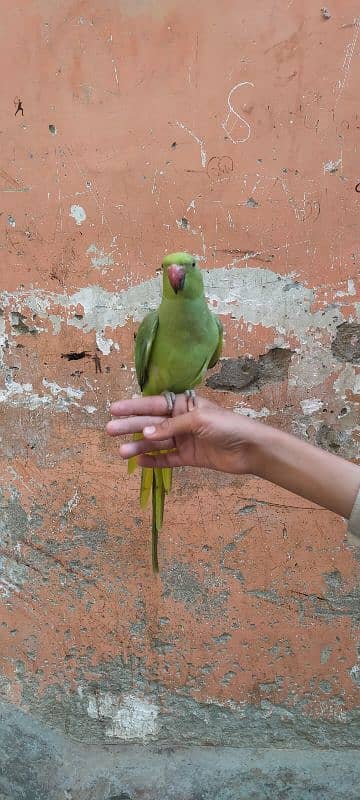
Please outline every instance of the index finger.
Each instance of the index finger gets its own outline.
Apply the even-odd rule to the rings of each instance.
[[[140,416],[150,415],[153,416],[163,416],[169,414],[168,406],[165,397],[161,395],[156,396],[142,397],[126,400],[122,400],[112,403],[110,407],[110,414],[115,417]]]

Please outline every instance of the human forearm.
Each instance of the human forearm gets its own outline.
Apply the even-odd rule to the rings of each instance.
[[[339,457],[278,430],[261,426],[253,451],[253,472],[257,475],[340,515],[349,519],[360,485],[360,467]]]
[[[108,423],[107,430],[110,435],[115,436],[143,433],[145,437],[121,444],[120,453],[123,458],[138,457],[142,467],[175,467],[187,465],[208,468],[240,474],[248,473],[254,474],[318,504],[344,517],[349,519],[360,484],[360,467],[302,441],[293,436],[238,414],[224,410],[202,398],[197,398],[196,409],[189,412],[184,394],[176,397],[175,408],[171,417],[164,397],[160,396],[121,401],[112,405],[111,412],[115,418]]]

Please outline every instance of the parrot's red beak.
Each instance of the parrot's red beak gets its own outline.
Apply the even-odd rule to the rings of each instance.
[[[176,264],[171,264],[167,270],[169,281],[176,295],[178,291],[183,289],[185,280],[185,270],[180,266]]]

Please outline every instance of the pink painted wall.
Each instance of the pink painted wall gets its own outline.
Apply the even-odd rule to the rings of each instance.
[[[149,516],[138,508],[138,475],[128,477],[115,443],[103,434],[110,401],[136,392],[132,336],[148,307],[158,303],[157,268],[165,251],[184,248],[197,253],[205,270],[208,297],[226,326],[224,358],[269,356],[263,377],[243,391],[203,389],[221,404],[254,415],[352,459],[358,455],[359,273],[359,20],[356,0],[332,0],[329,20],[313,2],[200,2],[39,1],[7,3],[1,34],[0,203],[2,374],[2,613],[3,697],[44,722],[86,741],[161,741],[226,743],[230,728],[233,744],[264,738],[269,707],[276,716],[269,741],[301,742],[307,735],[318,745],[324,735],[344,746],[352,741],[352,719],[357,700],[358,563],[345,538],[345,524],[330,513],[254,479],[182,470],[177,474],[160,545],[161,576],[154,580],[149,558]],[[242,728],[240,710],[263,721],[260,735],[250,722]],[[223,718],[206,729],[203,707]],[[284,732],[283,714],[291,714],[290,733]],[[138,708],[139,724],[128,714],[125,708]]]

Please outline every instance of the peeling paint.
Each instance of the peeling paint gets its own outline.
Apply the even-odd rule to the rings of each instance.
[[[246,323],[275,329],[285,345],[291,335],[296,335],[302,354],[301,361],[295,359],[290,368],[289,385],[299,384],[310,388],[319,384],[338,364],[319,336],[322,330],[327,337],[333,334],[344,319],[340,309],[330,305],[321,310],[312,311],[314,291],[298,283],[289,283],[289,276],[282,276],[269,269],[226,267],[203,272],[207,296],[217,313]],[[36,290],[1,294],[0,301],[4,308],[15,302],[19,307],[25,305],[42,319],[47,318],[52,322],[54,334],[63,323],[89,332],[95,329],[99,348],[105,355],[110,353],[113,341],[102,333],[105,327],[115,330],[124,326],[128,320],[141,321],[148,311],[157,307],[160,297],[160,278],[154,278],[120,292],[109,292],[99,286],[84,287],[70,296]],[[341,370],[335,387],[339,386],[341,381],[346,382],[349,371],[346,365]],[[83,316],[69,316],[69,311],[80,305],[84,310]],[[50,313],[54,306],[63,308],[62,314]],[[351,379],[351,385],[359,379]]]
[[[283,335],[294,333],[301,337],[308,333],[310,328],[333,330],[343,319],[341,312],[333,307],[311,313],[311,306],[314,299],[314,291],[298,283],[289,289],[289,276],[282,276],[272,271],[259,268],[229,268],[224,267],[203,272],[207,296],[219,314],[228,315],[248,323],[277,328]],[[0,294],[0,301],[5,305],[11,301],[27,305],[33,312],[46,315],[52,307],[59,305],[67,310],[80,304],[84,309],[84,319],[70,318],[67,324],[87,330],[103,330],[106,325],[114,329],[124,325],[129,318],[140,322],[146,312],[158,306],[160,298],[160,282],[157,277],[118,293],[107,291],[99,286],[84,287],[70,296],[36,290]]]

